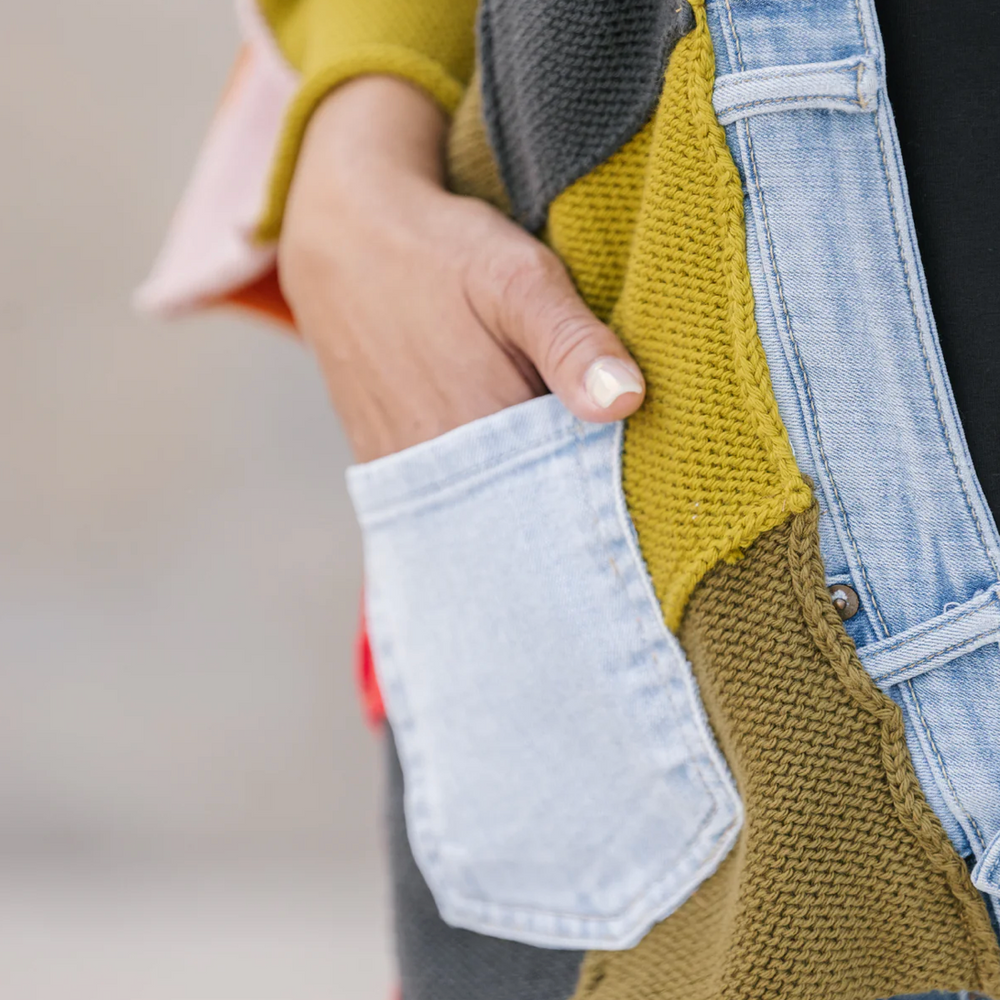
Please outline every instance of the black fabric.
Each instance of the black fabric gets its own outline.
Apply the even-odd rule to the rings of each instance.
[[[537,948],[453,928],[442,921],[429,889],[414,860],[407,838],[403,805],[403,775],[392,738],[386,726],[387,788],[387,813],[396,946],[403,1000],[567,1000],[575,993],[583,952]]]
[[[886,53],[886,82],[898,129],[917,235],[942,349],[976,471],[995,519],[1000,521],[1000,408],[996,386],[1000,383],[1000,291],[997,287],[1000,231],[1000,7],[995,0],[973,0],[957,5],[925,0],[875,0]]]
[[[638,131],[653,112],[662,89],[667,59],[678,39],[693,27],[693,11],[685,0],[482,0],[479,15],[479,38],[484,116],[491,142],[517,220],[533,231],[543,226],[549,202],[567,186],[610,156]]]

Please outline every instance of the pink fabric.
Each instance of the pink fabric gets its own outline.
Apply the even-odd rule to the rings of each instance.
[[[285,62],[253,0],[237,0],[244,44],[229,90],[216,115],[152,271],[135,295],[137,309],[160,314],[177,314],[220,299],[261,277],[274,266],[275,247],[255,243],[252,235],[264,205],[271,162],[287,108],[298,87],[298,74]]]

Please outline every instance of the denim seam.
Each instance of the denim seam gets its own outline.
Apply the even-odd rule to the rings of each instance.
[[[776,71],[772,73],[764,73],[759,75],[757,70],[743,71],[749,79],[744,79],[741,83],[754,83],[782,79],[789,79],[801,76],[828,74],[848,74],[860,72],[865,68],[864,60],[859,60],[851,64],[833,69],[817,69],[825,64],[816,64],[803,67],[794,71]],[[722,81],[732,74],[727,74],[718,79]],[[724,82],[723,87],[728,86]]]
[[[802,103],[819,100],[840,103],[851,106],[856,106],[863,109],[866,105],[860,100],[827,93],[825,94],[798,95],[783,97],[765,98],[733,105],[725,104],[717,110],[717,114],[724,115],[736,111],[752,107],[772,105]]]
[[[420,747],[420,729],[410,708],[405,685],[401,680],[400,672],[395,669],[393,678],[387,678],[383,672],[379,678],[380,684],[386,685],[386,693],[391,694],[393,707],[392,725],[401,762],[405,759],[409,773],[409,784],[404,798],[410,807],[406,811],[410,836],[424,844],[428,852],[427,863],[439,871],[441,835],[434,827],[433,817],[429,804],[430,796],[427,790],[426,768],[424,764],[424,754]],[[390,660],[395,662],[395,641],[390,639],[388,649],[376,639],[377,647],[375,651],[384,670]],[[366,581],[365,596],[366,605],[378,600],[378,589]]]
[[[897,676],[938,658],[948,653],[963,649],[974,644],[996,632],[996,628],[990,628],[973,636],[966,638],[959,642],[929,654],[917,660],[895,669],[879,678],[880,685]],[[940,628],[924,633],[927,635],[931,635]]]
[[[624,530],[630,527],[628,522],[623,523],[622,513],[628,517],[620,476],[621,446],[623,439],[623,427],[616,432],[611,467],[613,497],[615,510],[614,523],[614,538],[609,537],[609,530],[594,503],[591,482],[592,473],[585,468],[581,450],[577,448],[575,456],[581,476],[586,486],[584,491],[587,503],[600,527],[604,546],[616,571],[615,575],[631,606],[635,609],[640,625],[639,632],[647,651],[653,662],[658,664],[659,659],[653,651],[656,646],[664,643],[666,637],[659,635],[652,644],[646,634],[651,614],[654,634],[661,630],[668,631],[662,617],[662,610],[658,603],[647,598],[641,606],[622,577],[614,560],[615,543],[619,540],[631,557],[633,575],[647,573],[645,566],[638,564],[637,554],[630,547]],[[712,801],[712,810],[702,825],[715,814],[718,808],[717,796],[710,786],[702,770],[699,753],[694,758],[696,770],[706,793]],[[663,685],[676,712],[678,708],[671,684]],[[686,713],[680,710],[677,717],[684,718]],[[656,672],[662,674],[662,668]],[[641,575],[638,582],[642,583]]]
[[[638,541],[638,534],[631,519],[622,481],[622,458],[625,426],[623,421],[618,427],[612,444],[611,491],[614,508],[614,541],[621,543],[630,557],[631,571],[643,592],[642,601],[637,600],[620,574],[616,574],[630,603],[635,607],[644,633],[651,625],[656,637],[653,643],[646,641],[653,664],[660,665],[654,649],[661,644],[668,653],[675,652],[677,663],[672,674],[680,674],[689,697],[679,706],[672,683],[664,683],[665,691],[679,718],[686,721],[685,729],[698,741],[698,747],[690,759],[711,802],[711,809],[698,828],[699,835],[719,812],[725,799],[736,806],[730,819],[714,837],[711,849],[700,857],[694,871],[703,871],[707,865],[714,870],[720,847],[726,845],[731,831],[742,826],[742,805],[732,777],[726,765],[719,766],[721,754],[707,721],[686,654],[667,626]],[[594,505],[588,476],[587,502],[598,518],[598,524],[604,524]],[[607,537],[608,528],[601,528],[613,562],[613,549]],[[705,765],[711,768],[711,780],[705,776]],[[676,652],[669,647],[671,637],[677,644]],[[665,674],[661,666],[655,673]],[[688,888],[692,892],[700,882]],[[578,461],[582,464],[582,455],[578,453]]]
[[[955,802],[974,830],[981,849],[985,848],[985,841],[982,833],[975,819],[967,810],[957,792],[923,711],[922,704],[914,686],[912,678],[905,682],[915,705],[921,725],[943,776]]]
[[[792,345],[802,382],[806,392],[810,417],[818,451],[839,512],[842,523],[859,568],[868,598],[885,635],[890,634],[873,590],[841,497],[826,454],[811,386],[791,323],[790,316],[776,259],[776,253],[771,230],[748,122],[744,121],[743,126],[757,194],[759,199],[771,264],[782,309],[785,329]]]
[[[735,27],[730,0],[725,0],[726,7],[730,26],[741,71],[746,72],[741,45],[738,34]]]
[[[934,400],[940,427],[969,511],[972,516],[982,545],[995,572],[997,568],[992,556],[988,549],[979,520],[971,503],[943,417],[939,395],[932,374],[914,297],[910,273],[903,247],[903,240],[889,174],[884,137],[878,115],[875,115],[875,127],[883,169],[883,180],[897,242],[897,249],[919,342],[928,381]],[[926,718],[912,679],[905,681],[916,708],[921,725],[956,804],[974,829],[981,846],[985,846],[982,834],[974,818],[969,813],[958,795]],[[870,46],[859,0],[854,0],[855,7],[866,50],[870,53]]]
[[[862,62],[858,62],[854,67],[856,78],[855,83],[856,87],[857,101],[858,105],[864,109],[868,109],[868,99],[863,95],[862,88],[862,83],[864,71],[868,67]]]
[[[967,509],[973,520],[982,547],[996,575],[1000,578],[1000,571],[988,544],[979,518],[972,503],[943,414],[940,398],[933,375],[914,298],[911,280],[903,249],[902,236],[899,228],[895,203],[888,177],[888,166],[881,126],[876,116],[875,122],[883,168],[883,173],[897,240],[897,248],[899,253],[912,314],[915,322],[927,380],[933,396],[939,425],[958,481],[964,497]]]
[[[854,0],[855,10],[862,41],[866,54],[871,55],[871,46],[868,37],[867,31],[860,6],[859,0]]]
[[[888,635],[889,631],[874,593],[835,480],[832,474],[823,444],[812,390],[792,327],[790,316],[776,259],[775,249],[748,122],[743,121],[743,128],[754,177],[754,184],[759,198],[769,254],[784,318],[784,324],[793,348],[799,370],[807,396],[811,420],[818,450],[840,514],[842,523],[861,573],[865,589],[884,634]],[[740,41],[733,18],[730,0],[725,0],[728,18],[741,70],[745,71]],[[870,54],[862,25],[862,32],[866,54]]]

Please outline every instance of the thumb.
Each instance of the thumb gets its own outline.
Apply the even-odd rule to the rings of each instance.
[[[473,304],[485,325],[502,343],[529,358],[548,387],[575,416],[589,422],[609,422],[629,416],[640,407],[646,390],[642,373],[614,332],[594,316],[577,292],[563,264],[543,245],[531,239],[502,262],[494,256],[485,285],[476,289]]]

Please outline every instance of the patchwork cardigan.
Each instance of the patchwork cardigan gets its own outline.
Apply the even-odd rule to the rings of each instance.
[[[583,964],[575,1000],[865,999],[940,989],[1000,994],[1000,954],[985,906],[919,787],[908,753],[899,708],[869,680],[828,596],[818,547],[817,510],[809,484],[799,472],[776,405],[756,326],[746,255],[741,182],[712,106],[714,58],[702,0],[666,5],[651,37],[621,22],[622,45],[644,45],[625,73],[610,67],[595,86],[622,115],[591,117],[568,94],[550,118],[536,120],[522,92],[503,89],[510,74],[528,91],[549,72],[538,60],[524,64],[509,22],[517,3],[487,3],[480,15],[481,54],[477,65],[472,0],[309,0],[241,6],[246,44],[158,263],[138,295],[139,305],[165,314],[228,301],[291,321],[276,281],[274,244],[299,145],[312,108],[334,85],[362,73],[393,73],[423,88],[453,115],[448,162],[453,189],[490,200],[536,231],[560,255],[592,310],[615,329],[647,375],[647,403],[627,422],[622,463],[623,489],[666,624],[679,635],[692,664],[711,723],[746,805],[746,822],[734,851],[692,897],[629,952],[592,952]],[[586,133],[585,150],[566,158],[546,130],[575,127]],[[572,27],[573,11],[606,4],[539,4]]]

